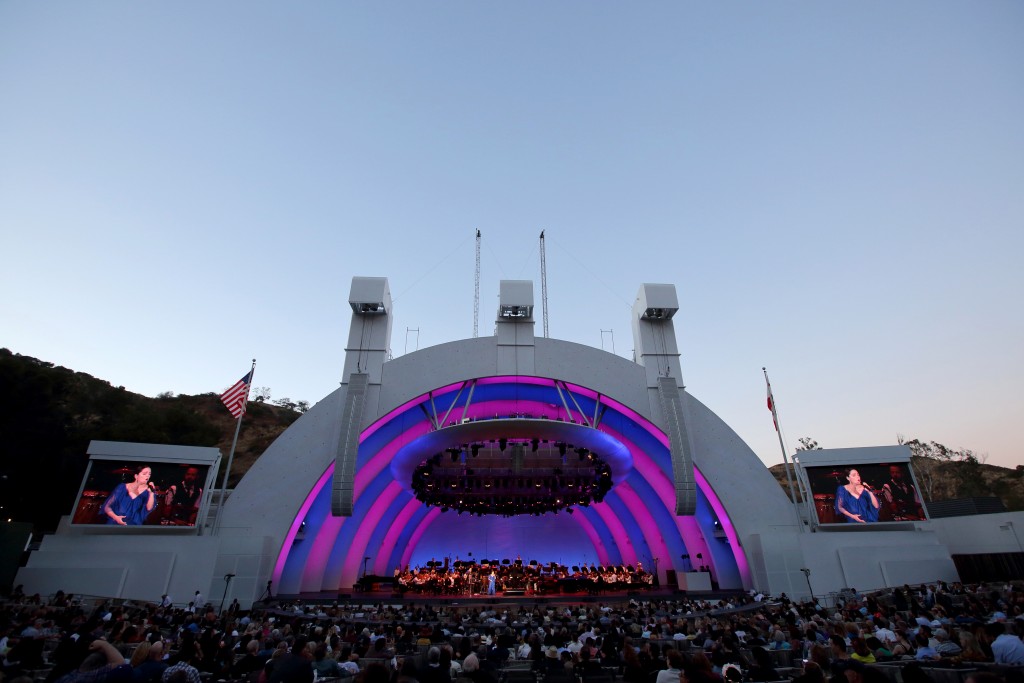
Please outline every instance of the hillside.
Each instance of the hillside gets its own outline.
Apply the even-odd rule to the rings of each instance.
[[[219,448],[225,460],[216,480],[219,488],[236,423],[215,394],[146,397],[85,374],[0,348],[0,450],[0,519],[32,522],[38,532],[52,531],[62,515],[70,514],[87,464],[86,450],[90,440],[127,441],[213,447]],[[945,461],[914,457],[914,468],[920,478],[927,475],[931,495],[925,498],[938,500],[980,495],[999,495],[1009,510],[1024,510],[1024,466],[1014,470],[962,460]],[[301,413],[292,408],[251,401],[241,431],[229,482],[232,487],[267,448]],[[785,490],[786,480],[781,463],[769,469]],[[921,452],[937,452],[932,448]]]
[[[54,530],[60,517],[71,512],[87,463],[86,449],[90,440],[130,441],[220,448],[224,461],[216,479],[220,486],[236,423],[214,393],[191,396],[148,398],[88,375],[0,348],[0,439],[0,513],[3,519],[32,522],[38,532]],[[229,485],[236,483],[271,442],[302,414],[292,409],[251,401],[239,437]]]

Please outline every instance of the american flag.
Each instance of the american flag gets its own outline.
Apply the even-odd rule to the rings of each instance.
[[[220,399],[235,418],[241,417],[245,412],[246,405],[251,383],[253,371],[251,371],[220,395]]]

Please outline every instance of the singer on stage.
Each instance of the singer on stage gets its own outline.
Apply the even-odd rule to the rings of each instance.
[[[836,513],[844,516],[846,523],[860,523],[877,522],[879,513],[879,501],[869,486],[865,485],[861,480],[859,472],[851,467],[847,474],[848,483],[837,488],[835,499],[835,509]]]
[[[133,470],[133,482],[118,484],[104,503],[103,512],[108,518],[106,524],[129,525],[142,525],[155,506],[156,500],[155,487],[150,481],[152,471],[150,467],[145,465],[137,465]]]

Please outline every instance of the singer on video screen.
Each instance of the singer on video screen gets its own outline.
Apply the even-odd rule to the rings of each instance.
[[[836,513],[843,516],[848,523],[860,523],[877,522],[879,513],[879,502],[869,485],[862,482],[860,474],[857,469],[851,468],[846,475],[848,483],[837,488],[835,499],[835,509]]]
[[[107,517],[106,524],[129,525],[142,525],[155,506],[156,500],[156,494],[155,487],[150,481],[152,470],[150,466],[141,464],[132,468],[133,481],[116,485],[104,504],[103,511]]]

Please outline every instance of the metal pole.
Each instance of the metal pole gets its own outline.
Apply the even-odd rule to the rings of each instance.
[[[803,530],[803,520],[797,507],[795,494],[789,460],[778,423],[778,418],[769,380],[766,372],[766,368],[762,367],[768,389],[768,394],[771,399],[771,408],[780,446],[784,460],[784,469],[786,473],[787,481],[791,499],[794,511],[797,515],[799,528]]]
[[[224,604],[228,590],[231,580],[235,575],[233,574],[226,574],[224,578],[225,582],[224,594],[223,594],[221,603],[220,605],[219,614],[223,615]]]
[[[243,412],[238,419],[227,464],[224,475],[217,510],[217,516],[215,522],[215,531],[219,530],[221,522],[224,501],[228,480],[239,435],[241,423],[245,413]],[[251,370],[249,376],[249,388],[251,388],[254,377],[254,371],[256,359],[253,359]]]
[[[816,602],[811,585],[809,578],[811,571],[809,568],[803,568],[800,570],[804,573],[807,583],[811,599],[812,602]]]

